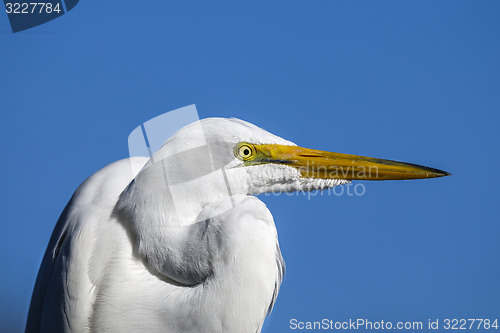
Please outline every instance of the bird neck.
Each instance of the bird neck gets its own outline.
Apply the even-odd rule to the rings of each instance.
[[[197,219],[198,215],[202,208],[198,202],[187,200],[174,200],[171,192],[163,190],[152,190],[133,181],[122,193],[115,209],[115,213],[130,232],[134,242],[134,250],[144,261],[149,270],[178,284],[192,286],[204,281],[212,270],[211,261],[207,253],[207,244],[203,240],[208,224]]]
[[[284,266],[277,242],[276,230],[271,215],[263,203],[256,198],[243,195],[219,198],[202,207],[186,200],[182,205],[174,207],[176,214],[170,214],[172,207],[166,206],[167,200],[154,193],[148,193],[132,184],[122,193],[115,210],[135,239],[134,250],[143,260],[149,271],[173,285],[181,287],[191,286],[191,288],[182,288],[184,297],[196,300],[197,313],[204,313],[199,309],[208,309],[223,327],[234,327],[233,331],[238,331],[238,327],[254,327],[253,332],[258,331],[273,303],[280,285]],[[183,214],[188,211],[198,211],[197,217],[191,214]]]

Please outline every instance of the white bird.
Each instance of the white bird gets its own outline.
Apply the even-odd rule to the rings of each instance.
[[[301,191],[330,188],[356,179],[373,180],[430,178],[449,175],[443,171],[406,163],[301,148],[254,125],[237,119],[208,118],[187,126],[176,133],[149,159],[137,157],[118,161],[97,172],[80,185],[64,210],[53,232],[38,274],[29,310],[26,332],[259,332],[276,299],[284,273],[284,264],[272,215],[263,203],[253,195],[266,192]],[[143,167],[137,175],[132,172]]]

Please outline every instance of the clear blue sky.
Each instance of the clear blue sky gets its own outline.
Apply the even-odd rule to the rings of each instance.
[[[435,167],[453,173],[452,177],[421,181],[365,183],[364,196],[262,196],[275,218],[288,271],[274,311],[265,327],[265,332],[289,332],[289,319],[307,320],[365,318],[375,321],[425,321],[429,318],[492,318],[500,314],[500,220],[499,216],[500,34],[500,1],[374,1],[294,0],[238,2],[230,1],[139,2],[82,0],[71,12],[38,28],[12,35],[6,14],[0,14],[0,90],[2,171],[0,253],[0,331],[22,331],[35,277],[53,226],[76,187],[91,174],[111,162],[128,156],[127,136],[138,124],[172,109],[195,103],[201,117],[218,116],[242,118],[306,147],[401,160]]]

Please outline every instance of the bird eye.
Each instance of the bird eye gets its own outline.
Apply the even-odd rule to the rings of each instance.
[[[254,154],[254,148],[251,144],[243,143],[238,145],[235,148],[235,156],[240,159],[245,161],[250,159]]]

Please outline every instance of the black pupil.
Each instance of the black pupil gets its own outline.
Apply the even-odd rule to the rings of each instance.
[[[243,151],[243,155],[245,155],[245,156],[250,154],[250,150],[247,148],[246,147]]]

